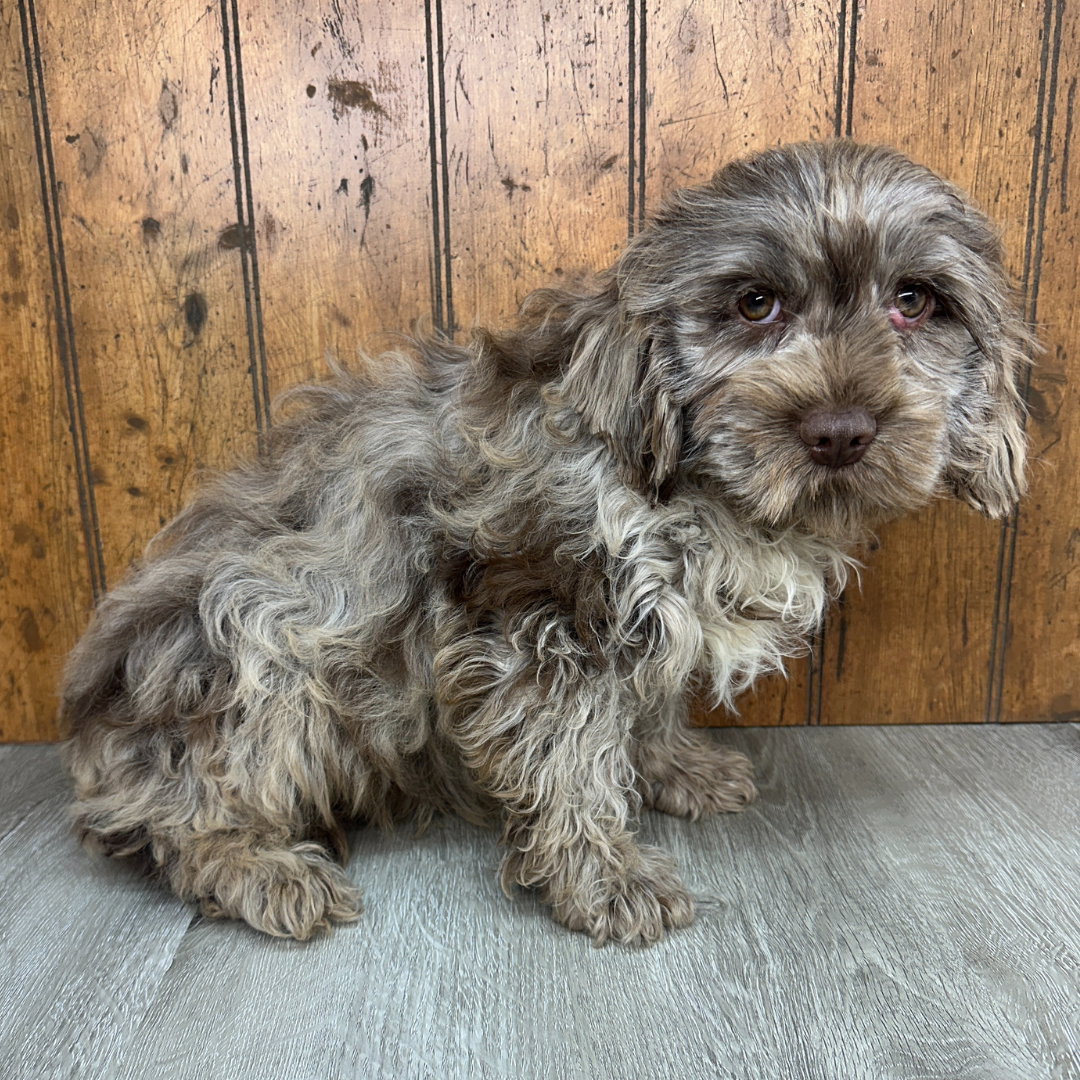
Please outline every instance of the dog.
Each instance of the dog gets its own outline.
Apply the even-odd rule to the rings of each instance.
[[[467,346],[431,334],[354,372],[288,394],[267,455],[212,480],[152,543],[144,559],[102,602],[67,666],[61,701],[77,831],[93,849],[139,858],[208,916],[240,918],[268,934],[298,938],[359,916],[360,895],[343,870],[346,825],[452,813],[501,827],[501,883],[534,889],[557,921],[602,942],[650,943],[693,920],[693,902],[665,851],[635,842],[635,820],[643,806],[692,819],[743,807],[755,794],[749,761],[688,725],[687,696],[704,692],[719,706],[803,651],[872,527],[948,494],[993,517],[1006,516],[1024,489],[1023,378],[1033,344],[1006,275],[997,231],[958,189],[893,150],[839,141],[774,148],[722,167],[706,185],[674,192],[593,287],[532,293],[514,329],[476,332]]]

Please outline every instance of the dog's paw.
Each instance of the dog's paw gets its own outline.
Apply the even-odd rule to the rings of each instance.
[[[677,754],[652,755],[643,765],[641,772],[644,783],[644,799],[647,806],[672,815],[696,819],[717,813],[739,811],[751,802],[757,794],[752,778],[753,769],[750,760],[740,752],[718,745],[703,733],[689,732],[687,745]]]
[[[673,858],[659,848],[644,846],[637,849],[640,856],[638,864],[614,883],[597,883],[597,887],[580,886],[562,902],[552,905],[552,918],[572,929],[588,933],[597,947],[611,941],[622,943],[650,945],[662,938],[666,929],[686,927],[694,920],[693,901],[675,871]]]
[[[333,924],[355,921],[362,912],[360,893],[321,846],[310,841],[284,848],[264,848],[256,855],[218,873],[212,896],[201,898],[200,909],[204,915],[214,918],[237,918],[270,935],[305,940],[320,930],[329,930]]]

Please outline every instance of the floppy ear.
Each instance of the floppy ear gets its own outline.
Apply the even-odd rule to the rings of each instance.
[[[1025,407],[1021,388],[1037,344],[1022,320],[1012,310],[1011,296],[1004,302],[1005,311],[995,311],[988,327],[982,319],[962,317],[979,353],[972,375],[973,382],[959,399],[949,429],[949,462],[944,477],[955,495],[989,517],[1005,518],[1025,490],[1026,438],[1024,432]]]
[[[622,481],[647,496],[652,504],[668,496],[682,450],[682,410],[672,399],[663,374],[671,361],[648,331],[646,320],[629,318],[619,300],[615,283],[604,293],[586,302],[593,309],[582,321],[562,386],[564,397],[587,423],[591,431],[602,438],[616,459]]]

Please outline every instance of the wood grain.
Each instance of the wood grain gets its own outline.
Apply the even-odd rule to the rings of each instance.
[[[646,124],[646,203],[651,204],[676,187],[703,182],[722,164],[745,153],[777,143],[829,137],[834,125],[838,16],[832,4],[749,4],[726,2],[710,5],[664,0],[650,7],[647,40],[649,107]],[[738,712],[694,710],[698,723],[744,726],[805,723],[808,713],[809,660],[795,659],[787,663],[787,674],[763,679],[737,702]]]
[[[750,4],[727,0],[711,4],[682,0],[660,0],[650,7],[648,42],[648,83],[651,102],[647,124],[647,189],[650,202],[674,188],[705,181],[722,164],[751,151],[784,142],[828,138],[833,134],[837,61],[838,3]]]
[[[1041,182],[1036,213],[1037,264],[1032,273],[1033,316],[1039,325],[1045,352],[1037,358],[1029,394],[1031,414],[1027,429],[1033,458],[1031,494],[1021,503],[1016,542],[1001,708],[1001,720],[1080,719],[1080,502],[1080,411],[1076,395],[1080,380],[1080,261],[1077,250],[1080,233],[1080,155],[1074,143],[1077,99],[1080,16],[1075,5],[1055,4],[1051,13],[1049,69],[1048,104],[1042,122],[1048,153],[1039,161]]]
[[[245,341],[243,295],[229,228],[235,219],[228,123],[222,83],[221,32],[215,9],[195,0],[73,7],[58,0],[43,0],[38,13],[49,29],[42,38],[46,90],[53,119],[53,147],[61,188],[65,250],[107,582],[114,583],[160,526],[180,508],[198,469],[221,465],[253,447],[253,408]]]
[[[868,9],[858,22],[852,127],[858,141],[890,143],[964,187],[1002,228],[1013,271],[1019,277],[1024,242],[1039,69],[1040,6],[998,2],[979,9],[962,3],[919,3]],[[821,723],[982,722],[986,714],[1000,526],[955,503],[941,503],[881,530],[879,547],[867,553],[861,589],[849,586],[842,609],[829,620],[823,664]]]
[[[246,7],[240,21],[268,372],[272,393],[325,373],[327,353],[349,365],[361,346],[374,353],[391,345],[418,319],[432,311],[430,171],[427,106],[427,63],[423,6],[401,2],[354,6],[276,0]]]
[[[0,742],[55,738],[55,687],[64,657],[86,619],[92,600],[62,366],[57,351],[56,313],[19,13],[15,3],[0,4],[0,81],[6,90],[0,96],[0,225],[4,256],[0,264],[0,436],[0,660]]]
[[[7,258],[0,270],[0,467],[8,478],[0,494],[0,740],[53,738],[53,691],[62,658],[84,624],[95,587],[112,584],[190,493],[196,472],[254,452],[269,394],[325,372],[327,353],[351,363],[359,346],[378,353],[416,318],[455,322],[459,340],[473,323],[506,324],[527,291],[610,265],[640,215],[672,187],[701,181],[727,159],[773,142],[844,134],[896,146],[967,187],[1002,229],[1015,275],[1026,279],[1047,350],[1032,378],[1033,495],[1022,505],[1016,536],[952,503],[883,529],[862,579],[830,619],[813,667],[800,660],[740,701],[740,716],[696,714],[699,722],[747,725],[1080,717],[1079,606],[1076,590],[1078,484],[1072,451],[1080,434],[1075,397],[1078,154],[1072,142],[1077,80],[1077,12],[1062,0],[872,4],[851,0],[752,3],[673,0],[587,7],[560,0],[542,10],[518,0],[486,8],[460,1],[358,5],[290,0],[71,5],[57,0],[25,0],[36,12],[57,182],[56,260],[50,262],[16,0],[0,0],[5,89],[0,101],[0,222]],[[53,267],[69,282],[71,322],[54,298]],[[71,330],[74,350],[60,354],[57,333]]]
[[[1080,978],[1080,928],[1075,917],[1080,730],[1074,725],[736,730],[713,736],[752,755],[762,795],[745,813],[693,824],[651,814],[643,821],[642,838],[672,850],[697,904],[697,922],[650,949],[592,948],[585,938],[556,926],[528,893],[506,898],[496,884],[496,836],[454,820],[437,821],[425,834],[356,832],[349,872],[363,886],[367,908],[359,924],[305,944],[272,940],[237,923],[187,922],[187,909],[117,865],[87,858],[57,828],[63,785],[50,747],[0,750],[0,929],[4,930],[0,985],[0,1073],[14,1080],[60,1075],[169,1079],[195,1076],[428,1078],[783,1077],[787,1080],[1055,1079],[1080,1073],[1076,1031]],[[35,774],[33,789],[9,784],[12,775]]]
[[[627,34],[625,9],[617,5],[582,6],[565,0],[544,7],[518,0],[487,8],[459,0],[444,1],[447,145],[453,297],[457,325],[506,325],[529,290],[610,266],[626,239],[627,162]]]

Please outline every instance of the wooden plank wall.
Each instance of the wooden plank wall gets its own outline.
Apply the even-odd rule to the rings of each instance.
[[[62,660],[101,595],[189,495],[198,472],[258,451],[274,393],[325,371],[325,355],[381,350],[416,318],[460,334],[476,322],[505,323],[531,287],[608,263],[666,189],[705,179],[718,165],[748,150],[792,139],[843,137],[893,144],[967,187],[1002,228],[1013,270],[1046,349],[1030,382],[1033,493],[1003,526],[947,502],[882,530],[858,586],[850,587],[805,660],[746,696],[738,717],[712,716],[710,722],[766,724],[1035,720],[1080,718],[1080,480],[1070,450],[1080,452],[1077,234],[1080,178],[1072,142],[1080,36],[1078,3],[848,0],[629,0],[619,3],[318,2],[290,0],[151,0],[139,5],[0,0],[0,227],[6,248],[0,267],[0,741],[53,738],[54,686]]]

